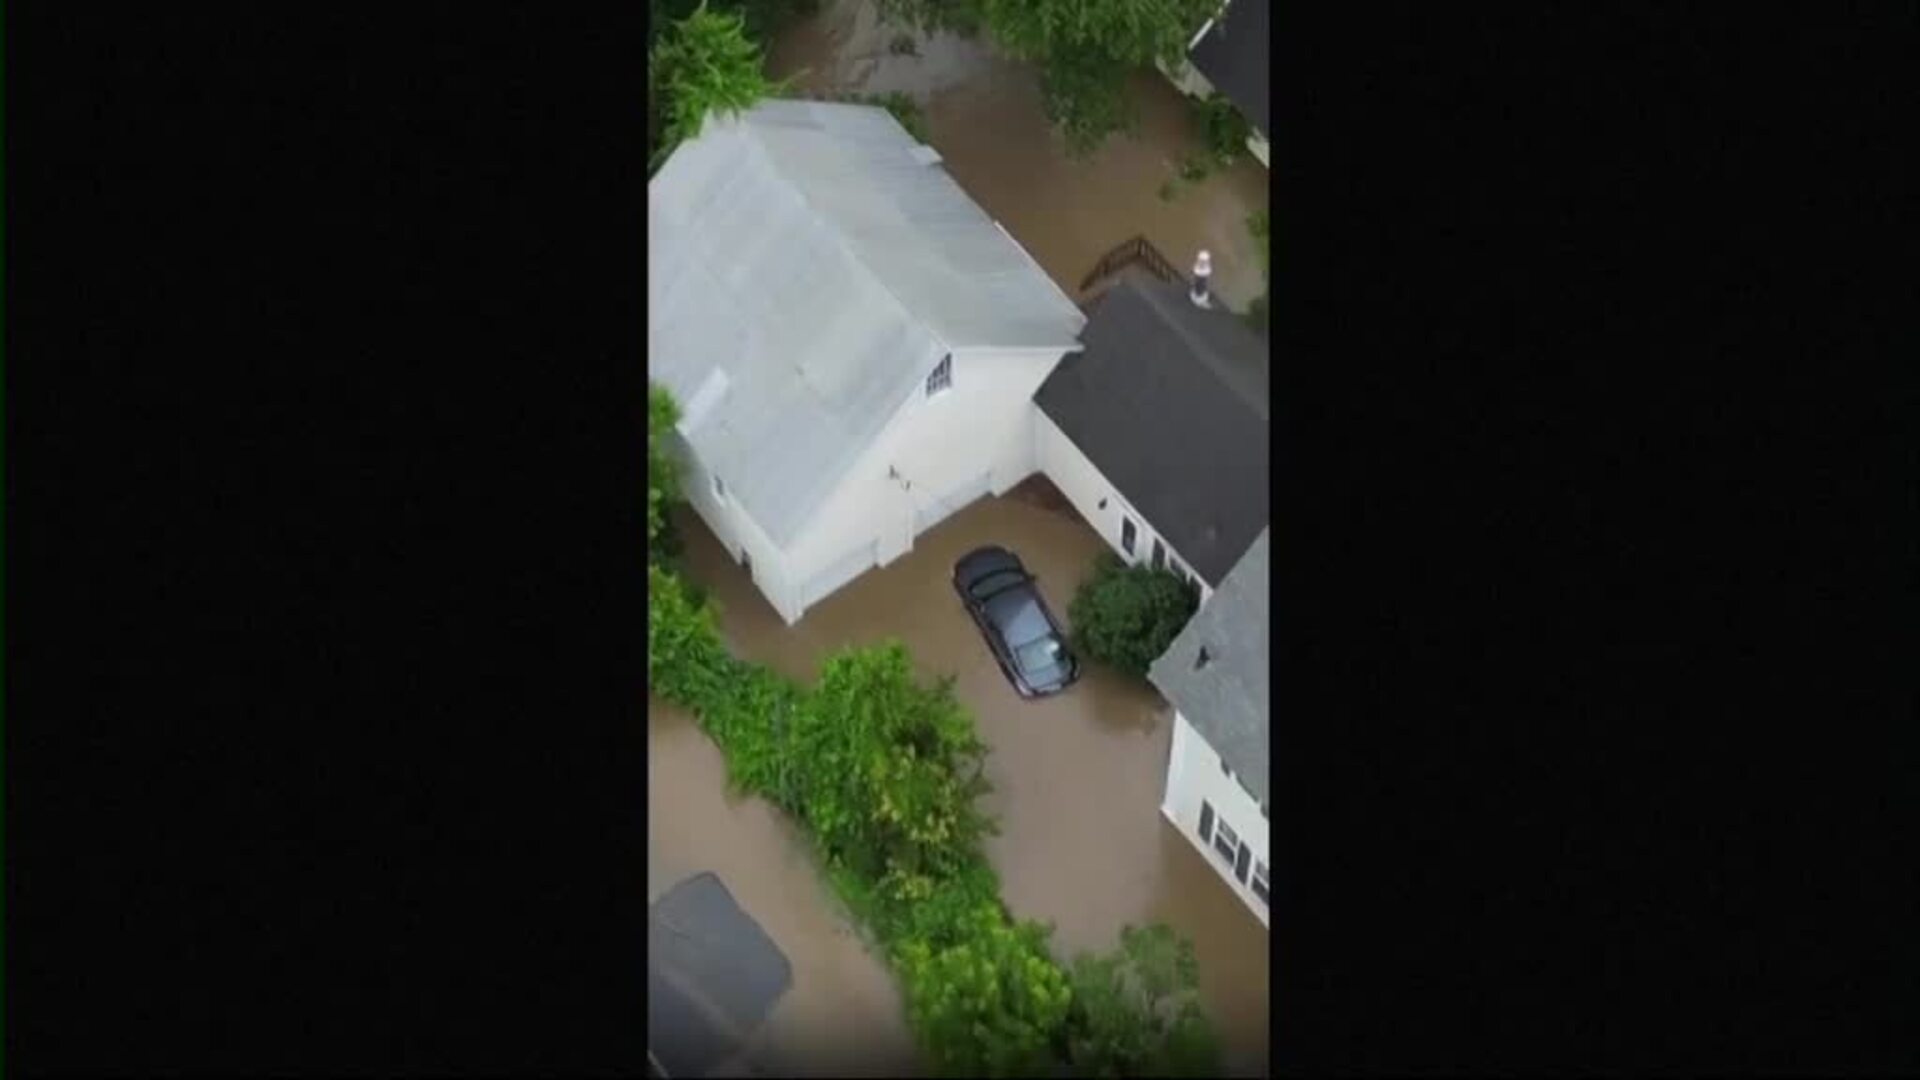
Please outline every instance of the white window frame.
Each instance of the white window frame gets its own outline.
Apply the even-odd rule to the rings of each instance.
[[[951,390],[953,377],[952,372],[952,355],[949,353],[939,362],[927,378],[925,385],[925,397],[931,399]]]

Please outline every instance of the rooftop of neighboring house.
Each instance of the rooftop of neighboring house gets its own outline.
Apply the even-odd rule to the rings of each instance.
[[[1148,672],[1150,680],[1223,759],[1255,798],[1264,803],[1269,799],[1269,738],[1270,536],[1264,529],[1213,596],[1205,603]]]
[[[674,1076],[700,1076],[735,1057],[792,984],[791,963],[762,928],[737,902],[716,875],[708,871],[686,879],[648,907],[649,1044],[650,1066]]]
[[[1218,90],[1230,100],[1262,135],[1267,134],[1269,118],[1270,0],[1231,0],[1225,12],[1216,18],[1190,52],[1190,61]]]
[[[738,115],[712,118],[700,136],[679,146],[648,184],[649,371],[682,406],[681,433],[776,545],[794,540],[864,450],[945,355],[964,348],[1071,349],[1085,317],[1032,260],[948,175],[933,152],[915,141],[884,108],[769,99]]]
[[[1084,352],[1065,357],[1035,394],[1036,404],[1206,583],[1217,587],[1269,520],[1269,344],[1230,311],[1194,306],[1184,289],[1129,271],[1095,301],[1083,336]]]

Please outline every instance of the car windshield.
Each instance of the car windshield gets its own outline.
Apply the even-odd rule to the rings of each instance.
[[[1051,635],[1047,635],[1019,646],[1014,650],[1020,669],[1029,676],[1043,682],[1056,675],[1065,663],[1065,649],[1059,639]]]

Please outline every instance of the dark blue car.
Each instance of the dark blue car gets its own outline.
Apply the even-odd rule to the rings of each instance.
[[[1003,548],[989,545],[966,554],[954,567],[953,583],[967,610],[980,628],[1002,670],[1021,697],[1039,697],[1063,691],[1078,678],[1078,664],[1030,575],[1016,555]]]

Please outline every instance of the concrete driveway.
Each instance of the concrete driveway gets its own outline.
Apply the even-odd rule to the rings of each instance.
[[[1196,943],[1204,1001],[1222,1033],[1235,1075],[1258,1075],[1266,1070],[1268,1031],[1268,935],[1193,849],[1158,813],[1171,734],[1171,713],[1150,686],[1089,662],[1079,683],[1057,697],[1029,703],[1016,696],[951,589],[951,566],[977,545],[999,544],[1017,553],[1036,576],[1048,603],[1063,622],[1075,588],[1105,546],[1044,479],[1035,478],[1002,498],[982,499],[920,538],[913,553],[868,573],[787,628],[695,515],[681,514],[688,574],[720,604],[722,627],[738,653],[809,682],[834,649],[898,638],[927,676],[951,675],[992,751],[986,771],[994,786],[985,803],[1001,822],[1001,834],[987,845],[1011,909],[1020,916],[1053,922],[1058,952],[1111,948],[1123,924],[1162,920]]]

